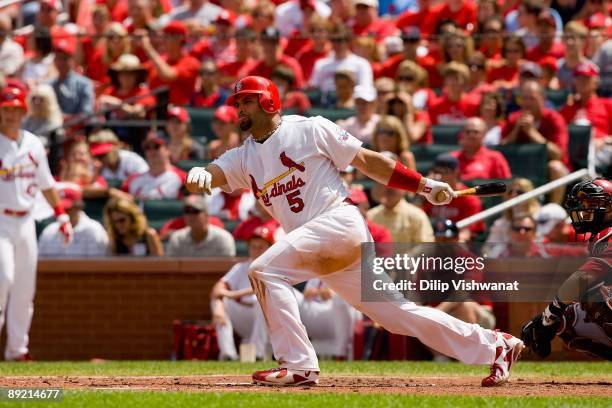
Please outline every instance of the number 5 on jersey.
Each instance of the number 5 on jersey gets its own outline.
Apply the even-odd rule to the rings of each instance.
[[[290,206],[291,211],[295,213],[298,213],[302,211],[304,207],[304,203],[303,201],[299,196],[301,192],[300,190],[296,190],[292,192],[285,195]]]

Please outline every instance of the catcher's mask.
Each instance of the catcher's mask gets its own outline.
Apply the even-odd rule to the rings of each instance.
[[[568,192],[564,206],[571,218],[573,227],[577,233],[589,233],[596,234],[612,225],[612,219],[606,220],[606,215],[612,211],[612,182],[604,178],[596,178],[598,179],[584,181],[577,184]]]

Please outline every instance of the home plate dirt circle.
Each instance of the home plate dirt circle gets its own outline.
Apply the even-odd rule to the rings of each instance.
[[[601,396],[612,397],[612,383],[595,378],[581,378],[577,380],[514,376],[511,382],[500,387],[484,388],[480,386],[480,377],[400,377],[346,376],[321,376],[319,385],[315,387],[300,387],[274,388],[250,384],[250,376],[222,375],[207,375],[203,376],[36,376],[0,377],[0,387],[59,387],[78,390],[165,391],[200,392],[233,392],[237,391],[260,392],[291,392],[314,393],[328,392],[361,393],[391,393],[433,395],[471,395],[482,396],[486,395],[507,396]]]

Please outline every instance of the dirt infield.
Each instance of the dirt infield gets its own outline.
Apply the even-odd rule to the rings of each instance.
[[[472,395],[481,396],[485,395],[508,396],[599,396],[612,397],[612,382],[597,379],[561,380],[553,380],[549,378],[525,377],[514,377],[509,384],[494,388],[480,388],[480,377],[418,377],[414,378],[355,376],[322,376],[318,387],[273,388],[251,385],[249,376],[223,375],[203,376],[101,377],[95,376],[48,376],[6,377],[0,378],[0,387],[61,387],[66,389],[89,390],[116,390],[139,391],[147,390],[170,391],[209,392],[290,392],[313,393],[325,392],[342,393],[396,393],[422,395]]]

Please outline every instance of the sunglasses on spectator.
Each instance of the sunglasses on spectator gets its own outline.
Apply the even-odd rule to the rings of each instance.
[[[451,43],[446,47],[451,48],[463,48],[464,46],[464,44],[462,43]]]
[[[126,224],[124,223],[128,222],[129,218],[125,216],[118,216],[120,217],[116,217],[112,218],[113,225],[114,224]]]
[[[160,149],[161,147],[161,145],[157,144],[149,144],[144,147],[145,151],[154,150],[156,151]]]
[[[532,232],[534,229],[534,227],[530,227],[517,225],[515,227],[514,225],[511,227],[513,232]]]
[[[526,192],[520,189],[511,189],[507,192],[510,194],[514,194],[513,193],[518,195],[523,194]]]
[[[376,134],[384,135],[389,136],[396,136],[397,134],[397,132],[395,130],[391,129],[378,129],[376,132]]]
[[[399,76],[397,80],[404,81],[410,82],[415,80],[415,78],[416,77],[407,75],[405,76]]]
[[[187,215],[196,215],[201,213],[202,211],[199,210],[195,208],[191,207],[185,207],[183,212]]]

